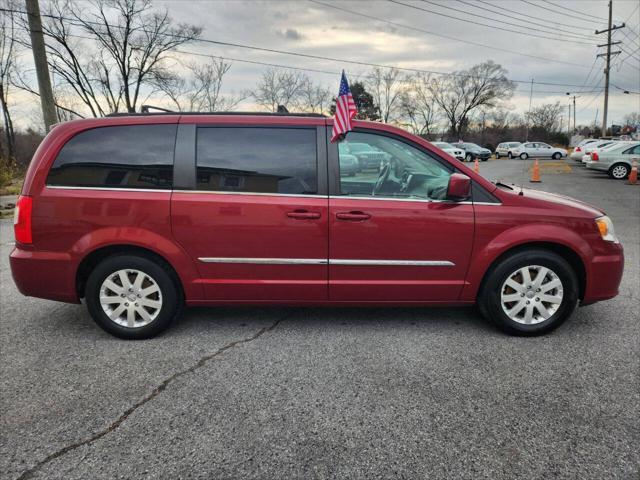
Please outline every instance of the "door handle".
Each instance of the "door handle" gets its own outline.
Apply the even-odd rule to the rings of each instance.
[[[311,212],[304,210],[297,210],[295,211],[289,212],[288,211],[286,215],[291,218],[300,220],[315,219],[319,219],[322,215],[318,212]]]
[[[372,215],[359,211],[353,211],[349,212],[340,212],[336,213],[336,217],[338,220],[353,221],[364,221],[370,219]]]

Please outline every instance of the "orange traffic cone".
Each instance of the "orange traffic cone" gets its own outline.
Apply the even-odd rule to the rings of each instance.
[[[479,173],[479,163],[477,159],[476,159],[474,163],[474,171],[475,173]]]
[[[538,160],[535,160],[530,181],[536,183],[541,182],[540,175]]]
[[[630,174],[629,173],[628,183],[633,185],[637,184],[638,178],[638,169],[636,160],[633,160],[632,167]]]

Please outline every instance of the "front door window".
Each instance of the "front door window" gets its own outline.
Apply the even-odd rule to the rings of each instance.
[[[340,189],[342,195],[363,197],[404,198],[442,200],[446,198],[448,182],[453,168],[437,160],[425,152],[392,137],[360,132],[353,132],[339,144],[340,174]],[[357,168],[354,172],[354,162],[357,162]]]

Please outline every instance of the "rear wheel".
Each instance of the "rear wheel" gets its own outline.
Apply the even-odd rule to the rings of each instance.
[[[91,273],[87,281],[85,293],[86,301],[89,312],[98,325],[106,331],[118,337],[126,339],[143,339],[152,337],[165,330],[180,313],[182,304],[182,297],[180,289],[174,280],[169,267],[147,257],[125,254],[119,254],[104,259]]]
[[[618,163],[613,165],[609,170],[608,173],[611,178],[618,179],[623,179],[627,178],[630,172],[630,169],[628,165],[622,163]]]
[[[530,156],[526,153],[521,153],[519,157],[520,159],[525,160]]]
[[[536,249],[516,253],[506,258],[493,268],[486,279],[478,299],[480,309],[485,317],[507,333],[517,335],[538,335],[551,331],[563,323],[573,312],[577,304],[579,293],[579,286],[576,274],[568,262],[558,255],[549,251]]]

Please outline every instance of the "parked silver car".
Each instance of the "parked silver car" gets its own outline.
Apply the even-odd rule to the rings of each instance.
[[[513,150],[513,156],[518,157],[522,159],[526,159],[530,157],[535,158],[548,158],[559,159],[567,156],[567,150],[560,148],[551,146],[545,143],[539,142],[526,142]]]
[[[439,148],[449,154],[455,158],[460,161],[464,161],[465,157],[465,152],[462,148],[455,147],[450,144],[446,142],[432,142],[433,145]]]
[[[591,153],[594,150],[602,148],[615,142],[615,140],[598,140],[594,141],[590,141],[581,146],[576,147],[570,155],[570,159],[577,161],[584,161],[584,156]]]
[[[619,141],[615,145],[592,153],[586,163],[587,168],[607,172],[611,178],[618,179],[626,179],[629,175],[634,161],[640,162],[640,142],[636,141],[629,142],[625,141]]]
[[[498,159],[502,156],[506,156],[509,158],[513,158],[513,150],[521,145],[521,142],[503,142],[498,145],[495,150],[494,154],[496,159]]]

